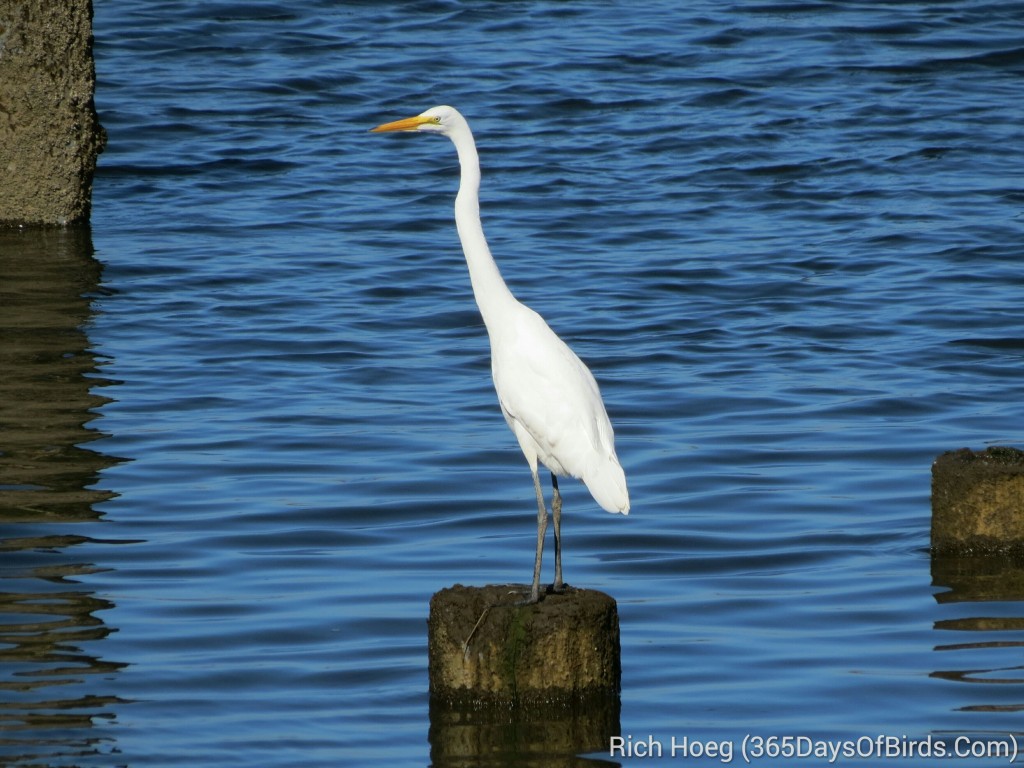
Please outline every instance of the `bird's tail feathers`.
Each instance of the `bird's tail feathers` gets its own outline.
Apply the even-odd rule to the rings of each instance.
[[[605,460],[596,463],[589,469],[582,479],[596,501],[605,510],[611,513],[620,513],[628,516],[630,505],[625,474],[616,458],[612,456]]]

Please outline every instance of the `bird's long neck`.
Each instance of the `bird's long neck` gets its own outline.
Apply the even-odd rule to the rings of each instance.
[[[472,137],[467,128],[464,134],[453,138],[459,157],[461,169],[460,187],[455,202],[455,216],[457,229],[468,267],[474,295],[485,324],[490,328],[503,310],[516,302],[504,281],[490,251],[485,238],[479,213],[479,191],[481,176],[478,155]]]

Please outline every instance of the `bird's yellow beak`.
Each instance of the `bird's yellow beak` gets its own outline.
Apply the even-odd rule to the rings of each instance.
[[[412,117],[383,124],[371,129],[371,132],[412,131],[415,131],[420,125],[431,122],[433,118],[422,116]]]

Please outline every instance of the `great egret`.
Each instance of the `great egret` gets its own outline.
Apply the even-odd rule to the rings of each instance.
[[[553,332],[543,318],[514,297],[503,280],[488,247],[479,215],[480,167],[475,143],[468,123],[458,111],[448,106],[437,106],[417,116],[380,125],[373,132],[397,131],[431,133],[447,136],[456,147],[461,167],[461,180],[455,202],[455,221],[470,275],[474,295],[490,339],[492,375],[503,415],[518,441],[531,470],[538,505],[537,544],[530,603],[538,602],[542,554],[548,516],[538,474],[538,460],[551,472],[555,555],[554,592],[562,591],[560,521],[562,502],[557,483],[557,475],[581,478],[599,505],[608,512],[628,514],[630,507],[625,475],[615,453],[613,430],[593,375],[579,357]]]

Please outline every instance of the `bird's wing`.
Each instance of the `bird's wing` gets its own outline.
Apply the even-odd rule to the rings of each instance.
[[[595,462],[595,456],[614,457],[613,433],[594,377],[577,355],[556,335],[539,315],[523,306],[523,311],[501,330],[501,340],[492,339],[492,372],[501,406],[514,431],[517,425],[528,433],[536,444],[539,459],[552,470],[579,478],[586,475]]]

